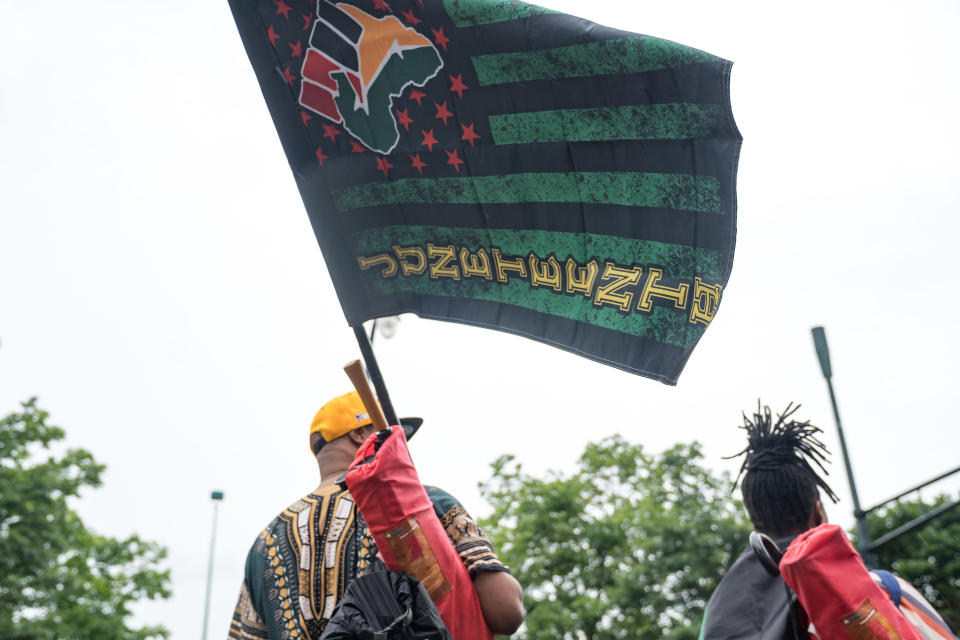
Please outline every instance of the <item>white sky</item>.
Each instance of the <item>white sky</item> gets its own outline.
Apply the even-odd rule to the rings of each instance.
[[[350,388],[341,366],[358,355],[226,2],[119,1],[61,2],[3,2],[4,27],[0,55],[0,416],[34,394],[68,434],[67,444],[91,450],[108,468],[103,489],[87,492],[77,507],[93,530],[119,537],[135,532],[169,547],[175,597],[140,609],[138,621],[167,624],[176,640],[199,637],[211,526],[210,490],[223,489],[209,638],[225,638],[247,549],[260,529],[282,508],[315,486],[318,474],[307,448],[307,426],[323,401]],[[498,454],[515,452],[530,470],[570,469],[587,442],[618,432],[654,451],[695,438],[704,443],[709,466],[734,471],[736,463],[719,459],[741,449],[740,413],[761,398],[778,410],[791,400],[803,403],[801,414],[822,426],[835,457],[831,482],[843,499],[830,514],[847,527],[852,510],[826,391],[808,331],[822,323],[831,342],[835,386],[864,507],[958,465],[955,408],[960,315],[955,244],[960,231],[959,39],[960,7],[956,2],[643,2],[544,0],[543,4],[617,27],[675,40],[733,60],[733,114],[745,138],[739,172],[739,235],[733,273],[718,314],[674,389],[508,334],[404,317],[397,336],[376,346],[397,412],[427,418],[411,449],[425,481],[443,486],[477,514],[487,513],[476,487]],[[955,494],[960,478],[941,485]]]

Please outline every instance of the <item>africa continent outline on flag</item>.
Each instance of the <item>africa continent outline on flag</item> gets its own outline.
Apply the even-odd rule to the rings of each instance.
[[[343,126],[348,133],[369,149],[386,155],[392,152],[400,140],[399,125],[392,109],[392,101],[411,85],[422,87],[443,69],[444,61],[430,40],[412,28],[404,25],[393,15],[377,18],[352,5],[342,2],[335,4],[330,0],[316,0],[316,15],[307,50],[301,69],[302,81],[298,103],[305,108]]]

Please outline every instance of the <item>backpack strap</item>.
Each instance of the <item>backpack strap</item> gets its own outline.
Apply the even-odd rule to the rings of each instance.
[[[871,570],[871,573],[880,578],[883,587],[887,592],[896,607],[900,607],[902,592],[900,585],[896,578],[891,572],[883,570]]]
[[[752,531],[749,536],[749,546],[762,566],[770,576],[776,577],[780,575],[779,566],[783,553],[779,548],[774,540],[765,534],[756,531]]]

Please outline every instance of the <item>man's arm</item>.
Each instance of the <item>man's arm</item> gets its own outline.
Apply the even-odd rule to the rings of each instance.
[[[517,631],[525,617],[522,588],[515,578],[505,571],[483,571],[478,573],[474,579],[474,585],[486,623],[495,635],[511,635]]]
[[[258,544],[256,542],[248,554],[245,566],[244,579],[228,633],[229,640],[260,640],[269,638],[268,628],[263,613],[261,597],[262,579],[262,557],[257,551]]]
[[[511,635],[517,631],[525,617],[522,588],[515,578],[509,573],[509,569],[501,563],[489,540],[480,530],[476,522],[455,498],[441,489],[426,485],[427,493],[444,528],[472,579],[484,618],[491,631],[497,635]]]

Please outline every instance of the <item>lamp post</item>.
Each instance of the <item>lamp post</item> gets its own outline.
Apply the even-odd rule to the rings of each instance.
[[[855,483],[832,383],[832,373],[828,347],[823,327],[813,327],[812,332],[815,349],[819,360],[822,372],[827,383],[838,433],[844,463],[853,502],[857,533],[861,554],[867,567],[875,565],[876,561],[875,555],[872,551],[871,541],[866,522],[866,514],[861,507]]]
[[[222,491],[213,491],[211,494],[214,506],[212,534],[211,538],[209,559],[204,610],[202,639],[206,640],[208,623],[214,563],[214,554],[217,526],[218,508],[225,495]]]

